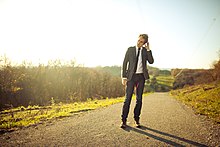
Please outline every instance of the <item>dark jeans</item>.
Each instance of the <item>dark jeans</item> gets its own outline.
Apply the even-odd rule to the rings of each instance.
[[[134,119],[139,122],[141,110],[142,104],[142,98],[143,92],[145,81],[144,75],[142,74],[134,74],[132,78],[132,80],[128,81],[127,82],[126,92],[125,99],[122,111],[122,115],[121,115],[123,123],[124,122],[126,122],[129,113],[130,105],[131,101],[134,90],[134,87],[136,87],[136,104],[134,110]]]

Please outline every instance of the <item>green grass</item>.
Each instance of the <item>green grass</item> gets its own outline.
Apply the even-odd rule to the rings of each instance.
[[[156,76],[156,82],[155,84],[153,77],[154,79],[154,77],[150,75],[150,80],[149,80],[147,84],[146,82],[146,91],[149,92],[155,92],[153,91],[160,92],[167,92],[171,90],[173,86],[174,78],[170,75],[162,75]]]
[[[41,106],[29,106],[26,108],[22,106],[23,107],[20,107],[0,112],[0,130],[12,130],[17,128],[29,126],[35,124],[41,123],[51,119],[67,117],[71,116],[74,114],[96,109],[101,107],[105,107],[113,104],[123,102],[124,98],[122,97],[120,98],[113,99],[95,100],[90,100],[89,98],[87,102],[74,103],[68,104],[62,104],[62,103],[49,106],[39,107]]]
[[[217,84],[202,84],[204,85],[189,86],[182,89],[176,90],[171,91],[171,95],[175,96],[177,99],[194,108],[197,114],[205,115],[212,119],[218,123],[220,123],[220,84],[216,85]]]
[[[170,86],[168,87],[172,87],[173,86],[174,78],[172,76],[168,75],[167,76],[165,75],[158,75],[160,76],[156,77],[158,84]]]

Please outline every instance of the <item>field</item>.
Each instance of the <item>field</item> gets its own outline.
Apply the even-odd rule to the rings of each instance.
[[[172,88],[174,79],[172,76],[168,75],[161,75],[157,77],[157,80],[160,85],[165,85],[171,88]]]
[[[147,82],[146,83],[146,92],[167,92],[171,90],[173,86],[173,84],[174,78],[170,75],[163,75],[161,74],[157,76],[150,76],[150,80]]]

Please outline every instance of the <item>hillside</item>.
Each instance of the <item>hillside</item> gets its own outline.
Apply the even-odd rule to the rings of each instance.
[[[186,85],[193,85],[204,84],[209,83],[215,81],[215,78],[213,74],[213,70],[211,69],[172,69],[171,71],[171,75],[176,78],[175,79],[173,84],[173,88],[175,89],[182,88]]]
[[[203,84],[191,86],[188,86],[184,88],[176,90],[171,91],[171,94],[177,98],[179,100],[187,105],[191,106],[195,111],[197,113],[203,115],[205,115],[212,119],[218,123],[220,123],[220,84],[212,83],[208,84]]]
[[[148,71],[150,75],[150,79],[145,83],[145,88],[144,92],[166,92],[170,91],[173,87],[173,82],[174,80],[171,74],[170,70],[165,70],[167,69],[162,70],[158,68],[150,66],[148,66]],[[119,66],[107,66],[103,67],[99,66],[94,68],[96,70],[110,74],[117,77],[121,77],[121,67]]]
[[[93,68],[99,71],[100,71],[104,72],[103,71],[107,73],[109,73],[114,76],[117,76],[121,77],[121,66],[106,66],[102,67],[100,66],[96,66],[98,67]],[[158,76],[159,74],[166,75],[168,75],[166,74],[170,75],[170,71],[168,70],[162,70],[158,68],[150,66],[146,67],[148,68],[148,71],[150,75],[154,76]]]
[[[220,51],[219,53],[219,60],[214,63],[213,62],[213,67],[214,68],[205,70],[206,69],[175,69],[171,70],[171,74],[174,78],[173,89],[177,89],[172,91],[171,90],[171,94],[177,98],[179,100],[187,105],[192,107],[195,111],[196,113],[207,116],[215,121],[215,122],[220,123]]]

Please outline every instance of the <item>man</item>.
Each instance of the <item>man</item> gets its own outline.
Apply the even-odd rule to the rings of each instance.
[[[148,35],[146,34],[140,34],[138,38],[137,45],[133,47],[129,47],[125,55],[122,68],[122,84],[126,86],[126,90],[125,99],[122,111],[122,121],[121,128],[125,128],[130,106],[132,95],[133,95],[134,87],[136,87],[136,104],[134,110],[134,119],[136,123],[137,127],[140,127],[140,121],[139,123],[142,104],[142,97],[144,88],[145,80],[149,79],[149,76],[147,68],[147,61],[151,64],[153,64],[154,60],[149,45],[148,39]]]

